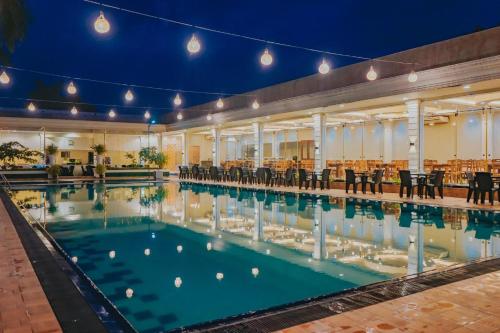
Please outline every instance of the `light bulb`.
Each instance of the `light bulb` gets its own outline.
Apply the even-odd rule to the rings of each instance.
[[[189,53],[193,54],[198,53],[201,49],[201,44],[200,42],[195,35],[196,34],[193,34],[187,45],[187,49]]]
[[[71,259],[73,263],[77,263],[78,261],[78,257],[77,256],[73,256]]]
[[[109,252],[109,257],[110,259],[114,259],[116,256],[116,252],[113,250]]]
[[[319,73],[325,75],[323,74],[328,74],[330,71],[330,65],[323,59],[321,64],[319,65],[318,70]]]
[[[182,245],[178,245],[177,248],[176,247],[178,253],[180,253],[184,250],[183,249]]]
[[[219,109],[222,109],[224,107],[224,103],[222,99],[220,97],[216,103],[216,107]]]
[[[30,102],[27,107],[27,109],[31,112],[37,111],[36,110],[36,106],[31,102]]]
[[[366,76],[368,80],[372,81],[377,79],[377,75],[378,76],[373,67],[374,66],[370,66],[370,68]]]
[[[206,246],[207,250],[207,251],[211,251],[212,249],[212,243],[210,242],[208,242]]]
[[[100,13],[98,17],[95,21],[94,24],[94,28],[97,32],[101,34],[105,34],[109,32],[110,30],[110,25],[108,21],[104,16],[103,12],[101,10]]]
[[[261,56],[260,60],[262,65],[267,66],[271,65],[273,61],[273,57],[272,56],[269,52],[268,49],[265,49],[264,53]]]
[[[252,269],[251,271],[253,276],[256,277],[257,277],[259,273],[259,269],[257,268],[252,268]]]
[[[134,95],[130,89],[128,90],[127,91],[125,95],[125,100],[129,102],[133,101],[134,97]]]
[[[253,109],[257,109],[261,106],[260,105],[257,100],[254,100],[253,104],[252,102],[252,107]]]
[[[416,72],[413,69],[410,74],[408,76],[408,81],[411,83],[413,83],[417,81],[418,80],[418,76]]]
[[[10,78],[8,74],[4,71],[2,71],[2,74],[0,76],[0,83],[3,83],[1,84],[6,85],[10,83]]]
[[[179,94],[177,93],[174,99],[174,105],[176,106],[180,106],[182,104],[182,100]]]
[[[151,250],[148,248],[147,247],[144,251],[144,255],[149,256],[151,254]]]
[[[74,106],[73,106],[70,111],[72,115],[74,115],[78,114],[78,109]]]
[[[211,121],[212,119],[212,115],[210,114],[209,113],[206,117],[207,121]]]
[[[110,118],[114,118],[116,116],[116,112],[112,109],[111,109],[108,114]]]
[[[181,114],[180,111],[177,115],[177,119],[180,120],[184,119],[183,118],[182,112]]]
[[[217,273],[216,275],[216,279],[220,281],[224,278],[224,277],[223,273]]]
[[[66,91],[67,89],[67,92],[71,95],[75,95],[77,93],[77,89],[73,82],[71,81],[68,85]]]
[[[133,297],[133,293],[134,293],[133,289],[129,288],[127,288],[125,293],[127,298],[129,298]]]
[[[180,277],[176,277],[174,283],[174,284],[176,288],[180,288],[182,284],[182,279]]]
[[[150,119],[151,115],[149,111],[145,111],[144,116],[145,119]]]

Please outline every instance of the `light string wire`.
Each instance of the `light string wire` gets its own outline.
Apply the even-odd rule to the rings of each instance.
[[[406,65],[421,65],[416,62],[409,62],[385,59],[365,57],[363,56],[349,54],[323,50],[286,43],[240,34],[216,29],[211,28],[168,18],[150,14],[112,5],[106,3],[90,0],[81,0],[83,2],[132,14],[158,20],[169,23],[218,34],[238,38],[254,41],[266,44],[302,50],[317,53],[362,60],[366,60],[376,62],[394,63]]]

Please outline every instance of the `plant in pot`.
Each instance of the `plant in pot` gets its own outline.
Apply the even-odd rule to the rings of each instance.
[[[48,157],[48,164],[52,166],[55,165],[56,161],[56,155],[58,151],[58,147],[56,145],[52,144],[50,144],[50,145],[46,147],[46,153]]]
[[[165,166],[167,162],[167,156],[162,152],[157,152],[154,156],[154,162],[158,167],[157,171],[156,169],[155,172],[155,178],[158,179],[163,179],[163,169]]]
[[[100,179],[104,178],[106,172],[106,168],[104,164],[98,164],[96,167],[95,171],[96,175],[98,175]]]
[[[57,181],[59,175],[61,171],[61,166],[56,164],[54,164],[47,168],[47,172],[49,176],[50,179],[54,179]]]
[[[103,161],[104,156],[102,155],[106,152],[105,145],[101,144],[96,144],[91,147],[92,149],[95,153],[97,155],[96,158],[97,165],[104,164]]]

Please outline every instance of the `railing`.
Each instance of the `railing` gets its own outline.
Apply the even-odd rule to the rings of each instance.
[[[3,185],[7,187],[10,192],[12,188],[11,189],[11,185],[10,183],[6,177],[3,172],[1,173],[0,174]]]

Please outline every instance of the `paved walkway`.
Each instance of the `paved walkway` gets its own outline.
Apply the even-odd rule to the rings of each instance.
[[[51,332],[62,332],[62,331],[23,247],[9,216],[2,202],[0,200],[0,333]]]
[[[427,290],[423,292],[322,319],[279,331],[276,333],[328,333],[332,332],[355,333],[375,333],[384,332],[388,333],[403,332],[411,333],[416,332],[434,333],[479,333],[500,332],[500,271],[498,271],[439,287]]]

